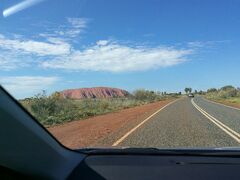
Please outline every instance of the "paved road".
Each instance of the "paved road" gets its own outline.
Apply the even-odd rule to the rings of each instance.
[[[163,148],[170,147],[217,147],[240,146],[240,137],[237,136],[240,131],[240,110],[233,109],[210,102],[201,97],[194,97],[192,103],[191,99],[186,97],[178,100],[165,108],[159,112],[134,131],[118,144],[118,146],[133,147],[158,147]],[[193,106],[194,102],[200,110]]]

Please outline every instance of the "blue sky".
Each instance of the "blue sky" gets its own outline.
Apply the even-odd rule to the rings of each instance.
[[[65,89],[85,87],[105,86],[122,88],[130,91],[140,88],[163,91],[178,92],[188,86],[198,90],[205,90],[211,87],[219,87],[229,84],[239,87],[240,83],[240,42],[240,1],[234,0],[219,1],[215,0],[208,1],[192,0],[181,1],[177,0],[130,0],[97,0],[93,1],[81,0],[33,0],[21,1],[3,0],[0,5],[0,9],[3,13],[0,18],[0,83],[17,98],[29,97],[45,89],[48,93]],[[24,2],[32,4],[18,12],[14,5]],[[11,7],[16,10],[6,16],[6,10]]]

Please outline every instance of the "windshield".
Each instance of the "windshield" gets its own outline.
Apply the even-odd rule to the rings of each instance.
[[[131,0],[98,0],[94,1],[82,0],[69,1],[45,0],[2,0],[0,6],[2,13],[0,20],[0,83],[8,91],[51,133],[64,145],[72,149],[96,147],[126,147],[191,148],[239,147],[240,139],[240,63],[239,59],[240,55],[240,2],[232,0],[197,1],[193,0],[182,1],[174,0]]]

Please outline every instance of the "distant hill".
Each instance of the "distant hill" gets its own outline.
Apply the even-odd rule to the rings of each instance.
[[[93,98],[105,98],[122,97],[126,97],[130,95],[130,94],[128,91],[116,88],[104,87],[95,87],[91,88],[87,88],[71,89],[65,90],[59,93],[65,98],[76,99]]]

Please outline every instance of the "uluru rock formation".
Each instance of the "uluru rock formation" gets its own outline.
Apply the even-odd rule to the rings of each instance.
[[[122,97],[126,97],[130,95],[130,94],[128,91],[116,88],[104,87],[94,87],[92,88],[87,88],[71,89],[65,90],[61,92],[62,96],[65,98],[76,99],[93,98],[105,98]]]

